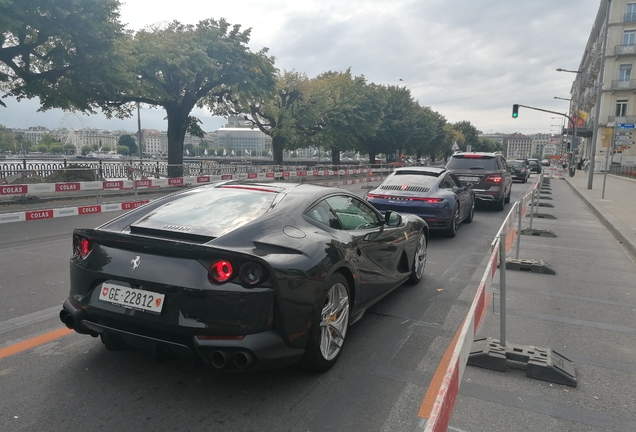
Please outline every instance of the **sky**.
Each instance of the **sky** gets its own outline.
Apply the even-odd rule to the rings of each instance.
[[[601,0],[529,0],[520,2],[508,0],[351,0],[346,2],[333,0],[244,0],[240,2],[188,0],[122,0],[120,21],[133,31],[150,25],[174,20],[192,24],[207,18],[221,19],[251,29],[250,49],[255,52],[266,46],[276,59],[276,67],[281,70],[295,70],[313,77],[323,72],[351,70],[354,75],[364,75],[369,83],[406,86],[418,102],[440,113],[450,122],[469,121],[482,133],[559,133],[562,117],[521,107],[517,120],[511,117],[512,104],[516,103],[563,113],[567,113],[569,102],[553,97],[568,98],[575,74],[556,71],[557,67],[577,71]],[[32,126],[137,130],[137,119],[108,120],[102,114],[90,116],[53,110],[38,114],[38,100],[6,100],[9,108],[0,108],[0,124],[10,127],[25,128]],[[143,108],[141,114],[142,128],[166,130],[165,112],[160,109]],[[205,110],[195,109],[192,114],[200,118],[204,131],[213,131],[225,124],[225,119],[213,116]]]

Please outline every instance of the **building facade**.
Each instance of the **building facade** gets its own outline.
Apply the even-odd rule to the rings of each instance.
[[[503,153],[505,158],[510,159],[527,159],[532,158],[533,152],[533,138],[519,133],[504,136],[503,143]]]
[[[594,171],[605,170],[606,162],[625,165],[633,165],[636,158],[636,132],[634,138],[627,135],[636,122],[636,76],[632,77],[633,69],[636,62],[636,0],[601,0],[598,12],[595,20],[578,70],[574,71],[575,77],[571,90],[571,99],[570,112],[578,123],[580,132],[589,136],[582,139],[577,155],[577,159],[595,157]],[[591,136],[596,128],[596,134]]]

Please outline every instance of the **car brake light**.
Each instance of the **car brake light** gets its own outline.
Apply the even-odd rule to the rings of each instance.
[[[504,180],[503,179],[500,174],[492,174],[494,175],[490,175],[485,178],[484,182],[491,183],[500,183]]]
[[[477,159],[478,158],[482,158],[482,155],[476,154],[464,154],[463,157],[466,158],[473,158]]]
[[[216,284],[223,283],[227,282],[232,276],[233,272],[232,266],[229,261],[223,260],[218,260],[211,264],[208,270],[208,278],[209,282]]]
[[[87,257],[91,250],[91,244],[89,240],[83,237],[76,235],[73,238],[73,254],[83,258]]]
[[[390,199],[391,197],[386,195],[372,194],[368,193],[370,194],[367,194],[367,198],[374,199]]]
[[[419,201],[431,203],[439,203],[443,201],[443,199],[439,198],[423,198],[415,197],[413,198],[409,198],[409,200],[414,201]]]

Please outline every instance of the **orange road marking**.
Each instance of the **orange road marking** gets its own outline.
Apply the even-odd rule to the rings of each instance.
[[[463,325],[463,322],[451,342],[438,366],[418,413],[419,418],[429,418],[443,381],[445,375],[448,369],[452,355],[458,342]]]
[[[62,337],[74,332],[75,331],[64,327],[35,337],[9,346],[4,348],[0,349],[0,359],[13,355],[32,348]]]

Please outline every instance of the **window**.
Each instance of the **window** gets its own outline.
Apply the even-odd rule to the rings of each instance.
[[[380,225],[380,218],[374,210],[366,204],[359,200],[349,196],[334,196],[326,199],[327,203],[331,206],[342,226],[346,230],[354,230],[371,228]]]
[[[625,17],[625,21],[628,22],[635,22],[636,20],[636,3],[628,3],[627,5]]]
[[[306,215],[315,220],[332,228],[337,229],[343,229],[338,219],[333,212],[328,204],[324,200],[321,201],[309,210]]]
[[[616,105],[616,111],[615,113],[616,117],[625,117],[627,114],[627,108],[628,100],[617,100]]]
[[[631,75],[632,65],[630,64],[622,64],[620,65],[619,74],[619,81],[622,82],[629,82],[631,79]]]
[[[635,45],[636,41],[636,30],[626,30],[628,31],[624,31],[623,38],[623,45]]]

